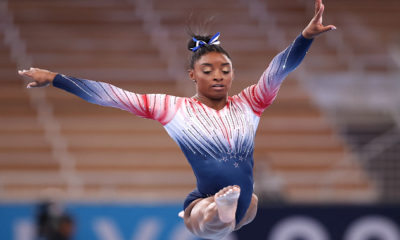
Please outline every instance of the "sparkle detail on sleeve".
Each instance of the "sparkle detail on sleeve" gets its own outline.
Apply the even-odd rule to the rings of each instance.
[[[307,39],[300,34],[290,46],[274,58],[267,69],[262,75],[258,83],[245,89],[235,97],[247,103],[259,117],[268,106],[270,106],[276,97],[281,84],[287,75],[298,67],[301,62],[304,58],[313,40]]]

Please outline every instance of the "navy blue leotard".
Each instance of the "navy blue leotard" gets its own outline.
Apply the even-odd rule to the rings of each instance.
[[[239,94],[229,98],[225,107],[218,111],[211,108],[192,98],[184,98],[161,94],[138,94],[126,91],[109,84],[95,81],[80,79],[58,74],[53,81],[54,86],[72,93],[92,103],[123,109],[141,117],[152,119],[160,122],[182,150],[192,168],[197,180],[197,189],[189,195],[184,204],[184,209],[194,200],[198,198],[205,198],[213,195],[226,186],[236,185],[240,186],[241,190],[236,213],[236,225],[242,220],[250,204],[253,191],[253,164],[254,138],[261,114],[274,100],[284,78],[299,65],[305,56],[313,40],[306,39],[300,34],[290,46],[274,58],[267,69],[262,75],[258,83],[246,88]]]

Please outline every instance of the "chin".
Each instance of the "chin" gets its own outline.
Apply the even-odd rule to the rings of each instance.
[[[224,98],[227,97],[227,91],[226,93],[212,94],[208,97],[215,100],[219,100]]]

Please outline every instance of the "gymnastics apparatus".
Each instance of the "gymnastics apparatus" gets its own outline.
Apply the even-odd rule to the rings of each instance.
[[[208,239],[219,239],[249,223],[255,218],[257,210],[257,197],[253,193],[253,157],[255,133],[262,113],[273,102],[284,78],[298,66],[305,56],[315,37],[336,28],[332,25],[324,27],[322,21],[324,6],[321,0],[316,0],[315,14],[310,23],[291,45],[273,59],[268,68],[262,75],[258,83],[247,88],[237,95],[229,98],[228,94],[234,75],[231,59],[226,51],[219,46],[219,32],[213,36],[200,36],[193,33],[187,47],[193,53],[190,62],[189,75],[196,87],[197,94],[190,98],[173,96],[162,94],[138,94],[127,91],[106,83],[75,78],[36,68],[20,71],[18,73],[31,78],[35,81],[28,84],[27,88],[43,87],[52,85],[74,94],[91,103],[118,108],[128,111],[138,116],[158,121],[181,148],[192,168],[197,180],[197,188],[189,194],[184,203],[184,211],[180,213],[188,229],[197,236]]]

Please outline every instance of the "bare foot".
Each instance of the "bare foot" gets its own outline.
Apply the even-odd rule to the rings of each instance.
[[[240,195],[240,187],[235,185],[236,186],[229,186],[224,188],[217,193],[214,198],[217,206],[219,217],[222,222],[228,223],[232,222],[235,218],[235,215],[237,207],[237,202]]]

